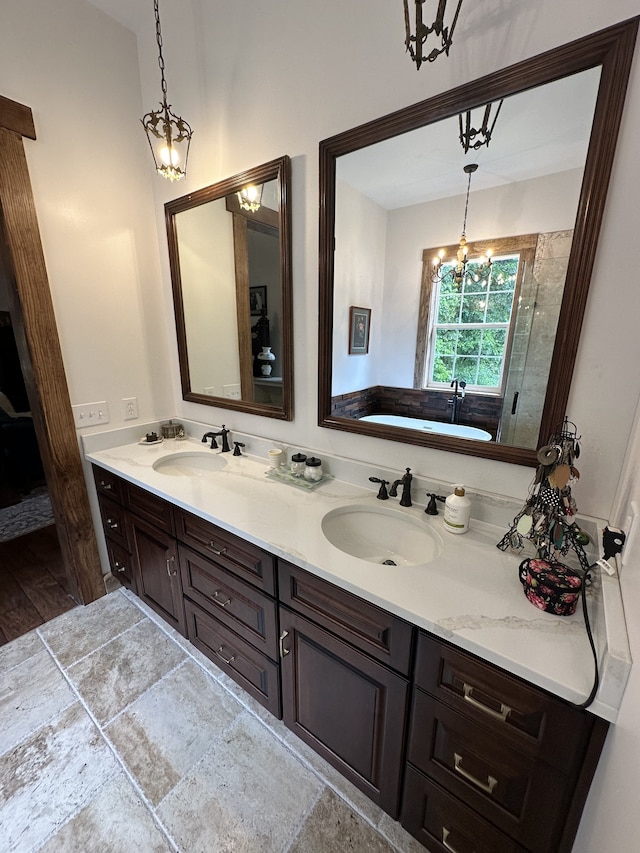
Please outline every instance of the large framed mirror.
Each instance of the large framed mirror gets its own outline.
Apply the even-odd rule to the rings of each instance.
[[[323,141],[320,145],[320,257],[319,422],[320,426],[524,465],[537,465],[535,450],[564,419],[638,26],[637,17]],[[367,347],[353,349],[353,316],[366,318]],[[467,127],[480,131],[487,114],[490,143],[473,147],[483,136],[464,137]]]
[[[284,156],[164,204],[183,398],[189,401],[287,420],[293,419],[293,375],[290,192],[290,158]]]

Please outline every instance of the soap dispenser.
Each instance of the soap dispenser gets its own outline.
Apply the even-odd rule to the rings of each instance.
[[[466,497],[464,485],[455,484],[453,493],[446,498],[444,512],[444,525],[445,529],[454,534],[461,534],[468,532],[471,507],[471,503],[468,497]]]

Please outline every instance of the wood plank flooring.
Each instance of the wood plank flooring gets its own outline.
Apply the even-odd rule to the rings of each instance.
[[[6,542],[0,542],[0,646],[77,606],[76,602],[70,597],[55,526],[51,525],[29,534]]]

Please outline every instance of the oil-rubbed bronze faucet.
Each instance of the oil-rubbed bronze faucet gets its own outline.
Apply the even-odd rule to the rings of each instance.
[[[211,449],[217,449],[218,445],[217,446],[216,438],[218,434],[213,432],[208,432],[203,435],[202,440],[201,438],[202,443],[206,443],[208,439],[211,439],[211,443],[210,445]]]
[[[212,432],[208,432],[204,434],[201,440],[203,444],[209,439],[211,439],[210,449],[216,449],[219,447],[215,438],[222,437],[222,445],[221,452],[230,452],[231,448],[229,444],[228,437],[230,432],[223,423],[221,430],[216,433]]]
[[[389,495],[393,497],[397,497],[397,491],[398,485],[402,484],[402,493],[399,506],[408,507],[412,506],[411,493],[412,474],[410,473],[411,469],[407,467],[404,475],[399,479],[393,482],[389,491]]]

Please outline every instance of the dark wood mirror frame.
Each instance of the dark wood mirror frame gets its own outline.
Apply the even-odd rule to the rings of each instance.
[[[183,400],[285,420],[293,420],[293,352],[291,258],[291,219],[289,198],[290,194],[291,172],[290,157],[283,156],[217,183],[188,194],[165,204],[165,217],[167,232]],[[282,329],[281,334],[280,356],[282,361],[282,407],[248,400],[206,395],[192,390],[188,358],[182,282],[180,270],[178,240],[175,218],[179,213],[234,194],[248,184],[262,184],[276,180],[277,184],[279,207],[277,222],[279,234],[279,251]],[[251,343],[248,312],[240,342]]]
[[[534,466],[538,464],[534,449],[428,434],[419,431],[353,420],[332,414],[332,348],[333,326],[335,196],[336,158],[373,144],[458,114],[462,112],[597,66],[601,67],[601,76],[575,226],[538,443],[543,443],[556,425],[562,423],[566,409],[617,139],[640,17],[629,20],[516,64],[442,94],[332,137],[320,143],[319,313],[319,367],[318,422],[320,426],[512,463]]]

